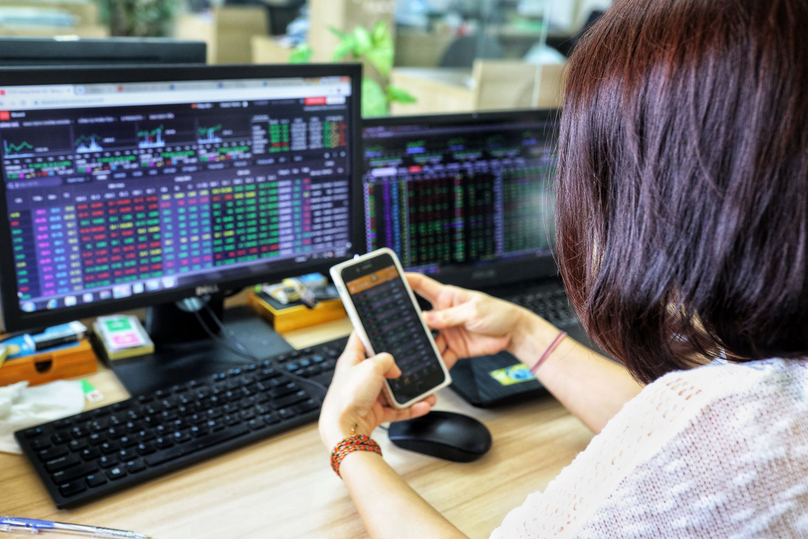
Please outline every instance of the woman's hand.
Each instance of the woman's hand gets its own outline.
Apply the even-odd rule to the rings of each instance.
[[[452,367],[458,359],[498,353],[507,349],[518,356],[517,349],[524,334],[529,331],[525,328],[529,322],[534,322],[538,317],[526,310],[506,301],[497,299],[483,293],[441,284],[430,278],[414,272],[406,275],[412,290],[433,304],[433,310],[424,313],[427,325],[432,329],[441,331],[435,341],[448,368]]]
[[[389,406],[383,388],[385,378],[397,378],[402,374],[390,354],[383,353],[365,360],[365,349],[355,331],[349,339],[344,352],[337,362],[334,376],[322,407],[319,422],[320,435],[325,446],[330,451],[341,441],[351,435],[351,430],[356,424],[356,433],[370,435],[381,423],[405,420],[425,415],[435,403],[434,395],[403,410],[398,410]]]

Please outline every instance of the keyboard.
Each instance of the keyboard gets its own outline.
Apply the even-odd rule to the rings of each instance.
[[[560,287],[556,289],[531,291],[521,294],[506,298],[510,301],[524,307],[540,316],[555,326],[560,327],[572,326],[579,324],[578,319],[572,308],[565,290]]]
[[[133,398],[15,433],[15,437],[59,509],[74,507],[128,488],[251,443],[268,438],[317,419],[323,395],[315,388],[292,379],[288,373],[329,385],[337,359],[343,350],[347,337],[309,348],[279,355],[187,383]]]

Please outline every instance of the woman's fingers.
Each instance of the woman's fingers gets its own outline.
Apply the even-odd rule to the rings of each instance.
[[[429,311],[425,313],[425,319],[429,328],[438,330],[461,326],[471,321],[473,314],[470,303],[466,303],[458,306],[446,309]]]
[[[448,341],[443,333],[439,333],[435,340],[437,348],[440,353],[447,368],[451,369],[454,364],[459,360],[456,351],[452,350]]]
[[[341,370],[346,367],[354,366],[362,362],[365,358],[365,348],[356,332],[355,331],[351,333],[343,353],[338,360],[336,368],[337,370]]]
[[[402,373],[399,367],[395,363],[393,356],[388,353],[382,353],[368,359],[367,361],[371,366],[375,373],[375,374],[383,376],[386,378],[398,378]]]
[[[407,273],[406,276],[412,290],[434,305],[445,286],[430,278],[424,275],[416,273]]]
[[[419,417],[426,415],[434,404],[434,400],[431,401],[427,399],[428,400],[421,401],[404,410],[399,410],[392,408],[383,407],[383,417],[381,423],[402,421]]]

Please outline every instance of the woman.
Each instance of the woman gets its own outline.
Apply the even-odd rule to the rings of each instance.
[[[553,351],[536,372],[539,380],[598,436],[542,493],[535,493],[507,516],[492,537],[808,537],[808,332],[808,38],[808,3],[803,0],[620,0],[579,45],[570,63],[561,132],[557,207],[559,264],[572,301],[593,339],[626,367],[619,367],[566,338],[553,350],[558,330],[531,313],[482,294],[444,286],[422,276],[409,276],[413,289],[434,304],[427,318],[450,365],[459,358],[508,350],[530,367],[549,350]],[[353,452],[341,461],[341,474],[372,537],[463,537],[462,533],[415,494],[376,453]],[[432,397],[400,413],[386,407],[380,394],[383,378],[399,375],[392,358],[384,354],[365,360],[361,343],[353,336],[340,362],[321,416],[320,432],[328,450],[355,431],[368,435],[381,423],[425,414],[434,403]]]

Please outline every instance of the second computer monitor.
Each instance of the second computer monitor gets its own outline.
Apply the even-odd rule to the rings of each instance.
[[[207,46],[204,41],[189,41],[165,38],[123,38],[119,37],[99,39],[0,37],[0,67],[62,66],[134,65],[187,64],[206,64]]]
[[[363,129],[365,219],[366,247],[368,251],[388,246],[398,253],[404,265],[411,270],[431,274],[442,281],[465,286],[483,286],[549,276],[557,273],[553,258],[555,232],[553,179],[556,166],[557,110],[527,110],[509,112],[386,118],[366,121]]]

